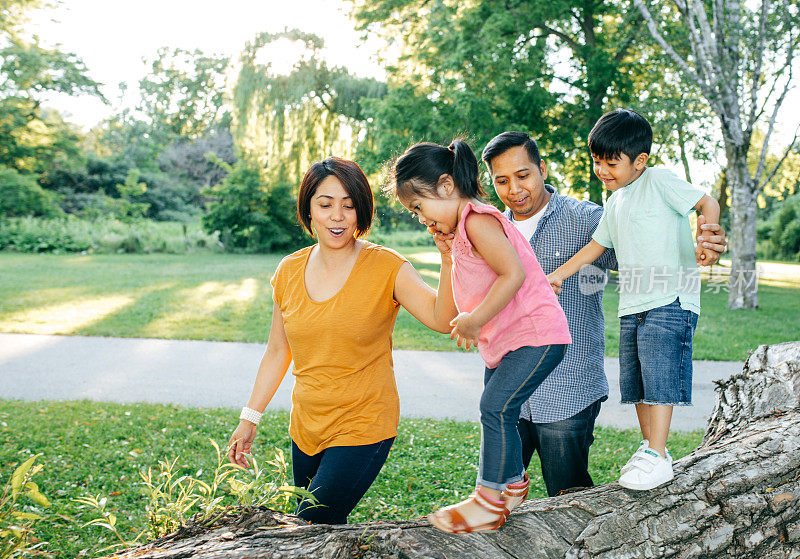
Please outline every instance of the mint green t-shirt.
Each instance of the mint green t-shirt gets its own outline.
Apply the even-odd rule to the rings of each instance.
[[[601,220],[593,236],[594,241],[608,248],[614,248],[619,265],[619,277],[620,287],[618,317],[645,311],[672,303],[677,297],[682,308],[700,314],[700,279],[695,256],[695,247],[688,216],[704,193],[689,183],[680,179],[672,172],[664,169],[646,168],[642,175],[632,183],[616,191],[607,199]]]

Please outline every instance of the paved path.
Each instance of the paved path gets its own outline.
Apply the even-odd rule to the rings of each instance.
[[[264,349],[261,344],[18,334],[0,334],[0,398],[31,400],[49,399],[64,400],[87,399],[101,401],[171,403],[201,407],[241,408],[249,396],[256,368]],[[458,352],[406,351],[394,351],[395,368],[402,416],[478,420],[478,402],[482,388],[483,364],[478,354]],[[715,399],[713,380],[723,378],[742,369],[742,363],[694,361],[694,406],[675,409],[673,428],[679,430],[703,429]],[[611,389],[609,400],[604,404],[597,422],[601,425],[632,428],[637,426],[633,407],[619,405],[617,358],[606,358],[605,367]],[[269,407],[289,410],[292,378],[288,373]]]

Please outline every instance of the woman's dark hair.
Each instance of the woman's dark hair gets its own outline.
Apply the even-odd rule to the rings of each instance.
[[[371,226],[374,210],[373,194],[366,176],[357,163],[337,157],[329,157],[322,161],[313,163],[308,170],[303,178],[298,195],[297,206],[297,216],[306,231],[313,237],[314,233],[311,227],[310,209],[312,199],[315,194],[320,183],[329,176],[335,176],[341,183],[351,200],[355,209],[357,218],[357,230],[356,237],[360,237],[366,234]]]
[[[632,161],[642,153],[649,155],[652,147],[653,135],[652,128],[647,120],[635,111],[628,109],[618,108],[603,115],[594,126],[588,137],[588,143],[591,154],[603,159],[617,159],[623,152]]]
[[[485,193],[478,179],[478,162],[471,148],[462,140],[456,139],[447,147],[430,142],[419,143],[407,149],[394,163],[390,181],[384,191],[388,194],[392,194],[405,201],[415,195],[428,198],[437,197],[436,190],[440,177],[446,174],[451,176],[456,187],[464,198],[483,197]]]
[[[518,131],[507,131],[496,136],[487,144],[482,153],[482,159],[491,170],[491,160],[512,148],[521,146],[524,147],[531,162],[538,168],[541,163],[541,158],[537,143],[528,134]]]

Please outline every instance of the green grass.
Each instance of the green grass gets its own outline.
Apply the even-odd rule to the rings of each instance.
[[[758,293],[759,305],[758,310],[745,310],[729,311],[727,304],[728,293],[704,280],[701,295],[701,313],[693,342],[693,358],[697,360],[713,360],[730,361],[743,360],[759,345],[798,340],[800,336],[800,276],[794,282],[782,281],[777,286],[765,281],[760,284]],[[610,283],[606,288],[603,300],[604,314],[606,318],[606,356],[618,356],[619,346],[619,321],[617,317],[618,295],[614,284]]]
[[[277,255],[185,254],[179,255],[44,255],[0,253],[0,332],[215,340],[265,343],[271,318],[271,291],[269,280],[281,258]],[[781,281],[763,281],[759,289],[760,309],[752,311],[728,311],[726,291],[704,283],[702,297],[703,309],[694,343],[694,358],[715,360],[742,360],[759,345],[798,339],[800,331],[800,266],[781,265]],[[401,308],[394,334],[395,349],[456,350],[448,336],[429,331]],[[410,259],[425,280],[434,286],[438,282],[439,254],[424,246],[400,246],[399,250]],[[617,294],[613,283],[607,286],[604,301],[607,355],[616,357],[618,350]]]
[[[206,254],[176,255],[34,255],[0,253],[0,331],[81,335],[262,342],[266,340],[271,318],[271,291],[269,279],[280,261],[280,256],[261,256]]]
[[[36,525],[36,537],[49,543],[47,549],[61,558],[77,557],[81,552],[92,556],[113,542],[109,532],[99,527],[81,527],[93,517],[71,499],[90,495],[108,498],[108,506],[116,512],[121,529],[132,537],[144,523],[144,499],[141,495],[138,472],[162,459],[179,457],[177,464],[183,473],[194,476],[202,468],[206,480],[216,464],[216,454],[207,439],[212,438],[224,446],[237,421],[235,411],[224,409],[201,409],[145,404],[128,405],[87,402],[25,402],[0,400],[0,483],[5,483],[13,468],[35,453],[45,468],[36,478],[42,492],[52,501],[45,520]],[[420,516],[468,495],[474,486],[480,433],[478,423],[405,418],[400,424],[397,440],[379,477],[349,519],[353,522],[381,519],[406,519]],[[597,428],[590,458],[590,471],[596,484],[611,483],[640,440],[638,431]],[[285,412],[269,412],[258,433],[254,448],[257,457],[280,447],[289,457],[288,416]],[[689,453],[702,440],[702,433],[674,433],[669,444],[675,459]],[[528,470],[532,477],[532,497],[546,497],[536,457]]]

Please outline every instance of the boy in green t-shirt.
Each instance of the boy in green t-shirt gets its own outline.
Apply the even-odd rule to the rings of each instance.
[[[548,277],[555,291],[559,293],[562,281],[597,259],[608,248],[614,248],[619,263],[620,371],[621,402],[635,404],[643,439],[638,449],[623,468],[619,483],[628,489],[649,490],[673,479],[672,458],[665,448],[674,405],[691,405],[692,340],[700,309],[700,282],[698,267],[705,252],[705,262],[716,261],[716,253],[699,246],[695,249],[688,216],[694,210],[699,210],[707,223],[718,223],[720,210],[717,201],[666,170],[646,167],[652,143],[652,130],[648,121],[636,112],[625,109],[617,109],[602,116],[589,134],[589,146],[594,162],[594,170],[609,192],[601,220],[589,244]]]

